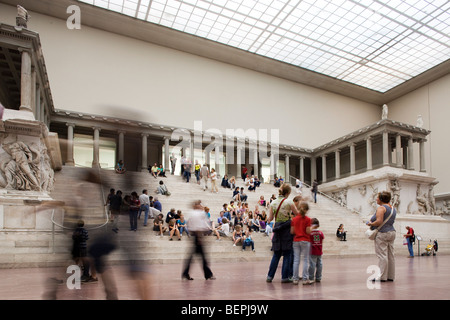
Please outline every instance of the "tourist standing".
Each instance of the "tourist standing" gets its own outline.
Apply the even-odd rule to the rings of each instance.
[[[322,263],[323,247],[323,242],[324,236],[323,232],[318,229],[320,226],[319,220],[316,218],[311,218],[311,231],[310,235],[311,245],[311,252],[309,264],[309,278],[310,282],[320,282],[322,278],[322,273],[323,267]]]
[[[314,202],[315,203],[317,203],[317,197],[318,187],[318,183],[316,179],[313,182],[311,191],[313,196]]]
[[[291,192],[291,188],[289,184],[283,184],[279,189],[279,197],[271,203],[268,220],[270,222],[275,221],[273,229],[272,246],[273,256],[270,264],[266,282],[272,282],[276,272],[280,258],[283,257],[281,281],[284,282],[291,282],[292,280],[293,269],[292,260],[292,247],[293,237],[290,231],[291,221],[291,211],[295,214],[300,214],[292,201],[287,199]]]
[[[413,228],[409,227],[411,226],[406,226],[407,232],[408,233],[404,235],[405,239],[406,237],[409,254],[408,258],[413,258],[414,256],[413,245],[415,238],[415,234]]]
[[[291,226],[291,232],[294,236],[293,243],[293,284],[296,285],[299,283],[299,272],[300,260],[303,256],[303,265],[302,278],[303,284],[310,284],[309,277],[310,242],[311,224],[311,219],[306,215],[309,208],[308,204],[305,202],[299,202],[300,199],[296,200],[293,201],[298,203],[299,209],[300,214],[296,216],[292,219]]]
[[[138,212],[140,208],[140,204],[139,199],[137,194],[134,190],[131,194],[129,205],[129,209],[130,227],[130,231],[137,231],[137,220]]]
[[[384,225],[380,228],[374,241],[375,243],[375,252],[379,261],[380,277],[373,280],[382,282],[389,281],[394,281],[395,277],[395,267],[394,244],[396,233],[395,229],[393,225],[396,218],[396,209],[390,205],[391,195],[389,192],[384,191],[379,193],[376,200],[378,207],[375,214],[371,218],[367,225],[373,228],[379,227],[385,221]]]
[[[217,173],[216,173],[214,168],[212,169],[211,170],[211,176],[210,174],[211,180],[211,192],[213,192],[218,193],[218,189],[216,184],[217,178]]]
[[[150,202],[147,189],[144,189],[139,197],[140,207],[138,214],[138,218],[140,218],[142,210],[143,211],[144,211],[145,216],[144,217],[144,226],[147,226],[147,222],[149,213]]]

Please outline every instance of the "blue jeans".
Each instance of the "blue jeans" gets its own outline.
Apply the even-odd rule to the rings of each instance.
[[[302,255],[303,257],[303,265],[302,280],[308,280],[309,278],[309,266],[310,246],[310,242],[306,241],[294,241],[293,244],[294,261],[293,266],[293,279],[295,280],[299,280],[299,273],[300,259]]]
[[[280,259],[283,255],[282,274],[282,280],[287,280],[292,274],[292,250],[285,250],[283,251],[279,250],[281,251],[274,251],[274,253],[269,267],[269,271],[267,277],[271,279],[273,279],[275,275],[278,265]]]
[[[148,217],[149,211],[149,206],[148,204],[144,204],[140,206],[139,212],[138,216],[140,217],[142,211],[146,212],[145,213],[144,222],[144,226],[148,225],[147,224]]]
[[[407,237],[407,243],[408,249],[410,256],[414,256],[413,245],[411,242],[411,241],[410,237]]]
[[[322,277],[322,256],[320,255],[310,255],[309,268],[309,280],[316,280],[320,281]]]
[[[130,230],[137,230],[137,222],[138,210],[131,210],[129,211],[130,225]]]
[[[254,241],[248,242],[249,241],[244,241],[242,247],[243,250],[245,250],[246,246],[251,246],[252,250],[254,250]]]

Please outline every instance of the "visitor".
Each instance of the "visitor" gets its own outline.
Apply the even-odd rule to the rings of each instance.
[[[236,187],[233,192],[232,197],[233,200],[237,201],[241,201],[240,195],[240,191],[239,187]]]
[[[228,176],[225,174],[222,179],[221,186],[222,187],[224,188],[228,188],[229,187],[228,182]]]
[[[235,189],[236,185],[236,180],[234,176],[232,176],[228,181],[228,188],[233,189]]]
[[[186,227],[186,221],[184,215],[183,215],[180,210],[179,215],[179,219],[177,221],[177,228],[179,229],[180,237],[184,236],[183,235],[183,232],[187,232],[186,233],[189,238],[189,232],[187,228]]]
[[[156,197],[154,197],[154,201],[152,203],[154,208],[160,211],[161,213],[162,211],[162,205],[158,198]]]
[[[193,237],[194,246],[189,257],[185,260],[183,269],[182,274],[182,279],[190,280],[194,280],[189,273],[191,262],[194,254],[196,253],[201,255],[202,259],[204,276],[206,280],[210,279],[211,280],[215,279],[211,270],[208,265],[208,261],[205,254],[203,246],[203,240],[202,240],[204,233],[211,229],[205,216],[205,212],[200,200],[194,202],[192,211],[191,211],[187,221],[187,227]]]
[[[248,196],[245,194],[244,189],[242,186],[240,189],[240,201],[245,202],[247,201]]]
[[[266,199],[265,201],[263,194],[258,201],[258,205],[265,207],[266,207]]]
[[[200,174],[201,166],[198,162],[198,160],[195,160],[194,172],[196,177],[197,183],[198,184],[200,185]]]
[[[320,226],[319,220],[316,218],[312,218],[311,223],[311,231],[310,235],[311,247],[311,252],[309,264],[309,278],[310,282],[320,282],[322,278],[322,273],[323,267],[322,263],[323,247],[323,242],[324,236],[323,232],[318,229]]]
[[[87,255],[87,241],[89,238],[88,231],[84,227],[84,221],[80,219],[77,224],[77,228],[74,231],[72,235],[73,244],[72,249],[72,257],[76,264],[82,266],[83,273],[81,277],[81,281],[86,282],[90,280],[96,279],[90,275],[90,263],[89,259]]]
[[[158,182],[160,183],[159,184],[157,188],[156,193],[159,194],[169,196],[171,195],[170,191],[168,191],[167,187],[162,180]]]
[[[167,229],[168,228],[164,226],[163,215],[161,212],[159,215],[155,217],[153,224],[154,224],[153,229],[153,230],[158,232],[162,238],[164,233]]]
[[[407,243],[409,254],[408,258],[413,258],[414,256],[413,244],[415,241],[415,234],[413,228],[409,227],[411,226],[406,226],[407,232],[404,236],[407,242]]]
[[[245,180],[247,176],[248,169],[244,166],[242,166],[241,172],[241,176],[242,180]]]
[[[126,169],[124,165],[123,160],[119,160],[119,161],[116,166],[115,171],[116,173],[121,174],[125,173],[126,171]]]
[[[252,231],[251,229],[247,229],[245,234],[242,246],[242,251],[245,251],[245,249],[247,246],[251,246],[253,252],[255,252],[254,242],[252,236]]]
[[[208,180],[210,175],[209,173],[209,169],[206,163],[204,163],[200,171],[200,177],[202,182],[203,180],[203,190],[205,191],[208,187]]]
[[[117,233],[119,231],[118,224],[121,208],[123,202],[122,197],[122,191],[118,190],[115,195],[111,198],[110,203],[111,218],[112,226],[112,231],[116,232]]]
[[[181,236],[177,225],[177,221],[175,217],[175,216],[169,220],[168,225],[169,237],[169,241],[171,241],[173,240],[173,236],[175,235],[177,236],[179,241],[181,240]]]
[[[374,241],[375,243],[375,252],[379,262],[380,273],[380,277],[373,280],[382,282],[389,281],[394,281],[395,277],[395,265],[394,246],[394,242],[396,235],[394,224],[396,217],[396,209],[390,205],[391,197],[391,193],[384,191],[379,193],[376,200],[378,207],[375,214],[371,218],[367,225],[373,228],[380,226],[385,221],[384,225],[379,230]]]
[[[302,281],[304,285],[311,284],[309,277],[309,271],[310,247],[311,219],[306,215],[309,209],[307,202],[297,201],[294,197],[294,202],[298,203],[298,207],[300,214],[295,216],[292,220],[291,225],[291,232],[294,236],[293,241],[293,284],[298,286],[299,280],[299,270],[301,257],[303,257]]]
[[[106,202],[104,206],[106,206],[107,207],[108,219],[112,219],[111,214],[110,206],[110,202],[111,198],[115,195],[115,190],[116,189],[112,188],[111,187],[110,192],[107,196]]]
[[[239,225],[235,225],[235,228],[232,237],[233,242],[233,246],[236,246],[239,242],[243,242],[243,234],[241,225],[237,224]]]
[[[158,168],[157,163],[153,163],[155,164],[150,168],[150,165],[149,168],[149,174],[150,172],[155,179],[156,179],[159,173],[159,169]]]
[[[211,170],[211,175],[210,173],[211,181],[211,192],[214,193],[212,192],[218,193],[217,185],[216,184],[217,178],[217,174],[214,168],[212,169]]]
[[[273,228],[272,247],[273,255],[270,263],[266,281],[268,282],[272,282],[276,272],[280,258],[283,257],[282,271],[281,280],[283,283],[292,281],[293,268],[292,261],[292,247],[293,237],[290,232],[291,220],[291,212],[295,214],[295,215],[300,213],[292,201],[288,199],[291,192],[291,188],[289,184],[284,184],[279,189],[279,197],[271,203],[268,220],[269,222],[274,221],[275,223]]]
[[[171,166],[171,175],[174,175],[175,171],[177,158],[175,157],[174,153],[172,153],[169,159]]]
[[[221,240],[221,236],[224,237],[229,237],[230,235],[230,229],[229,222],[227,218],[223,218],[221,221],[221,224],[214,228],[213,231],[217,237],[218,242],[219,241]]]
[[[158,169],[158,176],[165,177],[166,177],[165,170],[166,169],[164,169],[162,164],[161,163]]]
[[[318,187],[318,183],[316,179],[313,182],[311,190],[314,201],[314,203],[317,203],[317,197]]]
[[[337,229],[336,233],[336,237],[340,239],[340,241],[347,241],[346,239],[346,235],[347,231],[345,231],[343,223],[342,225],[341,223]]]
[[[191,176],[191,170],[192,164],[190,160],[191,159],[185,159],[183,167],[184,168],[183,171],[184,178],[185,178],[188,184]]]
[[[140,206],[138,214],[138,219],[140,219],[141,213],[143,210],[144,212],[144,226],[147,226],[148,216],[149,214],[150,202],[147,189],[144,189],[139,197]]]
[[[138,214],[140,207],[140,202],[137,194],[134,190],[131,194],[131,196],[129,204],[129,209],[130,227],[130,231],[137,231],[137,222]]]

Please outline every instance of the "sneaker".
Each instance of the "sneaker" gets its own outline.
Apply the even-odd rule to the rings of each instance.
[[[286,278],[288,279],[283,279],[282,278],[281,283],[292,283],[293,281],[293,279],[292,278]]]
[[[273,279],[274,278],[268,277],[267,276],[266,281],[267,283],[271,283]]]
[[[98,282],[98,278],[93,278],[95,277],[90,276],[88,280],[88,282]]]
[[[293,282],[293,285],[298,285],[299,281],[297,280],[293,280],[292,284]]]
[[[311,285],[313,282],[310,280],[303,280],[302,284],[305,285]]]

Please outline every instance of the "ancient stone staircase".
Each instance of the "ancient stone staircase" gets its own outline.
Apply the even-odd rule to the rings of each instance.
[[[219,193],[211,193],[209,188],[205,191],[196,182],[194,176],[188,184],[180,176],[171,176],[155,179],[147,172],[128,172],[123,175],[118,175],[114,171],[100,170],[102,188],[97,184],[79,183],[82,169],[73,167],[65,167],[56,174],[55,190],[50,194],[53,199],[65,201],[82,208],[83,218],[92,238],[103,232],[110,232],[110,223],[105,223],[105,210],[103,197],[107,195],[110,188],[123,191],[124,195],[136,191],[139,195],[143,189],[149,189],[149,195],[157,196],[162,204],[164,217],[171,208],[188,212],[193,201],[199,199],[210,208],[211,218],[216,221],[223,204],[231,200],[232,191],[218,186]],[[0,267],[39,267],[71,264],[71,230],[76,220],[72,214],[58,212],[53,220],[60,222],[51,230],[36,233],[22,232],[0,233]],[[374,255],[373,242],[365,238],[364,233],[366,228],[361,217],[320,194],[317,203],[309,202],[310,206],[309,216],[318,218],[320,222],[320,229],[325,234],[324,257],[341,257]],[[191,241],[184,235],[179,242],[175,236],[173,241],[169,241],[167,234],[163,237],[158,236],[152,229],[150,219],[148,227],[143,227],[143,218],[138,221],[138,231],[129,231],[129,220],[127,214],[121,214],[119,221],[120,232],[113,236],[119,247],[109,257],[110,262],[115,264],[132,263],[145,263],[160,264],[181,262],[192,247]],[[224,261],[243,261],[270,260],[272,255],[270,238],[261,233],[253,233],[255,252],[248,248],[243,253],[240,247],[233,247],[230,239],[223,238],[217,242],[215,236],[206,237],[207,248],[211,261],[219,262]],[[249,207],[252,211],[257,204],[258,199],[262,194],[267,201],[272,194],[277,194],[278,190],[273,185],[264,184],[254,192],[247,191]],[[402,245],[401,230],[397,230],[396,251],[398,255],[406,255],[408,250]],[[338,241],[335,235],[337,227],[342,223],[347,231],[347,242]],[[165,182],[172,196],[157,195],[155,191],[160,180]],[[310,195],[309,188],[303,187],[303,195]],[[243,186],[243,182],[238,180],[238,186]]]

